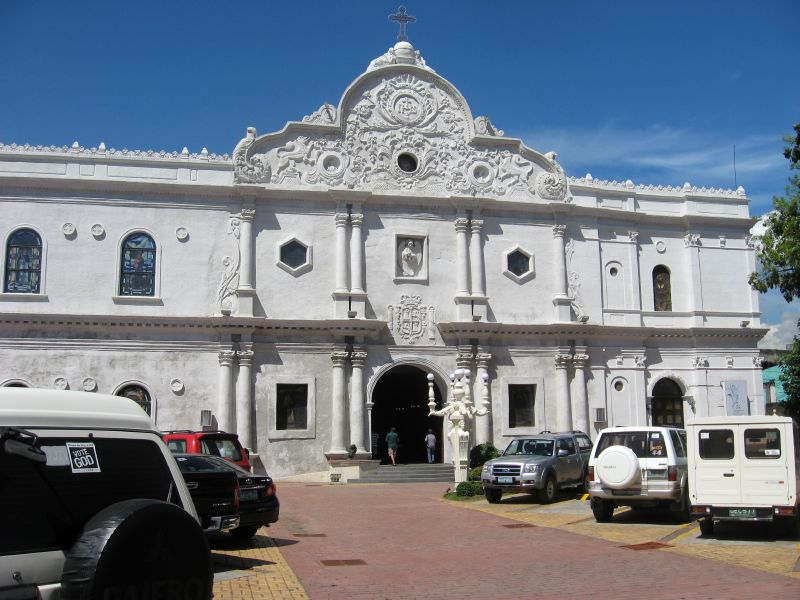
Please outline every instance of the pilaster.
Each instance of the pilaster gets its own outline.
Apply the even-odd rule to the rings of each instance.
[[[255,291],[252,284],[253,262],[254,249],[253,244],[253,224],[255,216],[255,209],[251,207],[245,207],[240,212],[238,216],[240,220],[240,235],[239,239],[240,249],[240,273],[238,291],[238,315],[246,317],[253,316],[253,310]],[[252,202],[248,203],[252,206]]]
[[[492,356],[488,351],[483,348],[479,347],[475,355],[476,365],[476,370],[475,385],[473,389],[473,398],[475,398],[475,406],[480,407],[478,400],[484,385],[483,381],[484,375],[488,375],[489,366]],[[491,401],[491,387],[489,388],[490,400],[490,412],[484,416],[475,416],[476,424],[476,444],[493,441],[492,430],[492,423],[491,419],[494,412],[494,407]]]
[[[459,214],[454,223],[456,232],[456,289],[455,300],[457,307],[457,319],[464,321],[471,320],[472,316],[472,300],[470,296],[469,279],[468,238],[469,220],[463,213]]]
[[[572,429],[572,419],[568,373],[567,371],[571,358],[569,354],[556,354],[554,358],[556,374],[556,419],[557,431],[568,431]]]
[[[572,400],[572,409],[574,428],[588,434],[590,426],[586,382],[586,369],[589,358],[588,354],[575,354],[571,357],[574,368],[574,374],[573,387],[575,394]]]
[[[567,272],[565,246],[565,239],[566,225],[561,224],[557,224],[552,227],[553,235],[553,303],[555,310],[554,318],[556,322],[571,322],[571,300],[567,293]]]
[[[367,356],[366,348],[355,346],[350,355],[352,370],[350,404],[350,443],[356,446],[357,454],[366,455],[367,450],[365,445],[367,425],[364,416],[365,409],[364,394],[364,380],[363,371]]]

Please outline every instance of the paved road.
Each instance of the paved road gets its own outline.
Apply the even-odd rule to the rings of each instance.
[[[695,528],[668,521],[654,523],[620,514],[612,524],[596,524],[587,507],[575,499],[544,507],[524,497],[506,499],[498,506],[481,501],[456,504],[442,500],[443,484],[347,485],[284,484],[280,487],[281,521],[266,531],[272,537],[262,544],[278,546],[273,571],[289,571],[284,577],[294,592],[272,597],[309,597],[313,599],[522,599],[590,595],[594,598],[626,598],[641,595],[649,600],[685,598],[800,598],[800,574],[791,572],[797,557],[796,542],[784,540],[772,545],[762,543],[748,548],[700,538]],[[235,585],[227,593],[216,589],[219,600],[229,597],[261,598],[257,587],[246,594],[237,593]],[[637,551],[623,546],[658,540],[670,546]],[[759,570],[747,568],[754,560],[778,562]]]

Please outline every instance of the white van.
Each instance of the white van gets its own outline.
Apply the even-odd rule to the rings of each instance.
[[[0,515],[3,525],[0,537],[0,599],[26,600],[137,598],[172,596],[208,600],[212,594],[213,567],[207,540],[199,524],[192,499],[176,463],[147,414],[133,400],[94,393],[0,387]]]
[[[798,497],[798,483],[800,479],[800,437],[797,426],[789,417],[767,416],[722,416],[698,418],[686,425],[688,444],[688,481],[692,516],[700,519],[699,523],[702,534],[713,534],[714,521],[755,521],[770,522],[777,519],[784,521],[790,535],[796,536],[800,530],[800,501]]]

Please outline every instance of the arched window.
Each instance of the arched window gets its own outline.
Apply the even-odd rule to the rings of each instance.
[[[683,407],[683,399],[681,390],[677,383],[670,379],[666,378],[658,381],[652,390],[651,411],[652,425],[667,426],[672,426],[682,428],[684,427]]]
[[[128,398],[139,404],[148,415],[151,415],[151,399],[149,393],[142,387],[138,385],[127,385],[118,391],[116,395]]]
[[[652,273],[653,283],[654,305],[655,311],[672,311],[671,296],[671,288],[670,271],[665,265],[659,265],[654,268]]]
[[[19,229],[9,237],[6,249],[6,263],[4,287],[4,292],[15,293],[27,293],[36,294],[40,292],[42,245],[40,236],[31,229]]]
[[[121,296],[155,296],[155,273],[156,247],[152,238],[145,233],[134,233],[124,239],[121,249],[121,260],[119,292]]]

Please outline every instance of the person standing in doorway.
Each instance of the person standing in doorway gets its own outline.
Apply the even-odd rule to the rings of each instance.
[[[388,455],[392,463],[392,465],[396,466],[396,462],[397,452],[399,444],[399,436],[396,431],[395,427],[391,427],[390,432],[386,436],[385,440],[387,445],[388,451]]]
[[[428,429],[427,434],[425,437],[425,441],[427,453],[427,461],[429,464],[433,463],[435,458],[436,438],[431,429]]]

